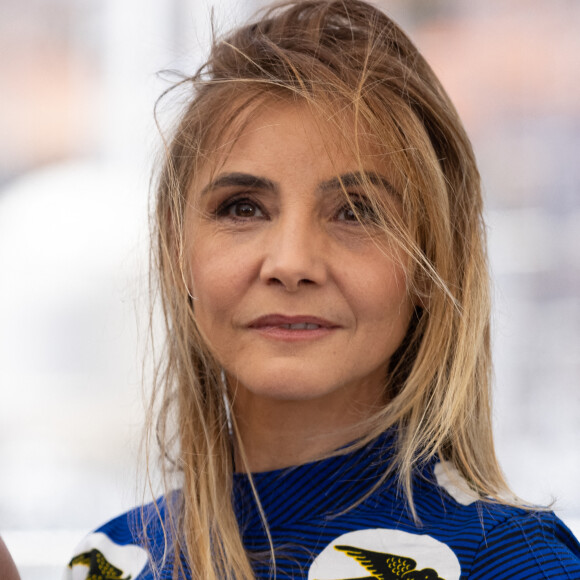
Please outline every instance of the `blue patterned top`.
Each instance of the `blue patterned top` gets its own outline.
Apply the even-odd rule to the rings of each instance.
[[[374,490],[390,461],[392,437],[386,434],[361,450],[287,469],[255,474],[254,480],[268,523],[276,552],[276,578],[319,580],[465,580],[512,580],[559,579],[580,580],[580,546],[568,528],[552,512],[524,510],[499,504],[479,501],[449,463],[433,461],[417,471],[413,485],[418,521],[413,519],[394,477],[388,478]],[[119,516],[99,528],[80,544],[64,578],[72,580],[114,579],[153,580],[150,559],[156,562],[162,579],[172,579],[172,554],[163,562],[164,540],[156,505],[164,518],[166,501],[161,500]],[[234,483],[234,504],[245,546],[251,555],[256,577],[262,579],[273,577],[268,555],[269,545],[246,475],[236,473]],[[149,552],[144,549],[143,520],[148,523]],[[170,501],[179,501],[178,491]],[[187,578],[193,577],[185,566]]]

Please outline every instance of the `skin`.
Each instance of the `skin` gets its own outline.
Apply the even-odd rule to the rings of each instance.
[[[363,421],[384,404],[383,388],[389,359],[400,344],[408,326],[413,307],[407,288],[404,257],[388,245],[372,219],[372,213],[360,182],[360,164],[339,145],[341,139],[329,130],[320,131],[320,122],[303,107],[280,104],[266,105],[246,126],[218,167],[202,171],[193,185],[185,218],[186,274],[198,326],[225,371],[234,401],[234,411],[252,471],[263,471],[303,463],[347,443],[363,432]],[[395,198],[386,163],[378,164],[376,155],[363,155],[363,168],[381,195]],[[364,226],[355,218],[336,177],[341,175],[351,199],[362,212]]]
[[[3,580],[21,580],[15,564],[5,544],[0,537],[0,577]]]

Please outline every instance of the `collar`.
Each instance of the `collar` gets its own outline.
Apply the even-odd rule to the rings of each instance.
[[[345,510],[358,501],[376,485],[384,474],[392,458],[395,439],[393,430],[389,430],[361,448],[351,452],[288,468],[252,474],[253,481],[269,526],[271,530],[313,517],[330,517]],[[242,530],[261,529],[262,525],[255,499],[251,489],[249,478],[246,474],[236,473],[234,477],[234,505],[239,524]],[[391,473],[389,480],[395,478]],[[387,485],[395,484],[392,480]]]

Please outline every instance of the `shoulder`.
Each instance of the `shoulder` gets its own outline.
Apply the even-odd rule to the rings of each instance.
[[[0,577],[4,580],[19,580],[20,577],[15,564],[8,550],[1,537],[0,538]]]
[[[77,546],[68,565],[64,580],[82,580],[95,577],[128,578],[143,580],[150,577],[150,554],[163,553],[166,542],[164,533],[165,503],[162,499],[133,509],[110,520],[85,537]]]
[[[546,511],[538,512],[519,510],[515,512],[486,532],[481,542],[477,553],[474,559],[470,578],[476,579],[493,577],[498,578],[511,578],[542,579],[546,578],[571,579],[580,578],[580,546],[571,532],[555,514]]]
[[[462,532],[461,544],[466,544],[469,540],[473,549],[468,577],[473,580],[492,578],[515,578],[537,579],[552,578],[565,579],[580,578],[580,545],[566,525],[551,511],[520,508],[509,504],[481,501],[449,463],[439,463],[433,468],[438,491],[444,498],[445,510],[450,519],[461,522]]]

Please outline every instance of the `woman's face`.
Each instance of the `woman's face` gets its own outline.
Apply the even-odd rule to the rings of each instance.
[[[389,246],[374,224],[360,181],[360,165],[337,145],[341,139],[329,132],[323,137],[315,118],[302,106],[280,105],[265,106],[246,127],[223,162],[212,172],[201,172],[193,186],[185,220],[187,282],[193,296],[196,321],[232,385],[237,385],[238,394],[264,399],[305,400],[338,398],[352,402],[376,402],[381,398],[389,359],[404,338],[413,307],[406,285],[405,259],[402,253]],[[365,173],[382,196],[393,196],[393,206],[398,207],[387,168],[375,165],[370,154],[362,158]],[[367,218],[366,230],[355,218],[344,196],[338,177],[342,179],[353,202]]]

